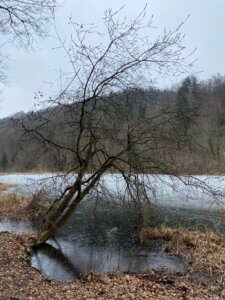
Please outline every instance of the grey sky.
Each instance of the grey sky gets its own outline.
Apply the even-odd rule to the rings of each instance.
[[[186,35],[184,44],[190,51],[196,47],[198,48],[195,57],[199,58],[196,67],[196,71],[202,71],[198,76],[202,79],[206,79],[218,73],[225,74],[225,0],[153,0],[149,1],[143,0],[71,0],[65,0],[65,6],[57,13],[57,26],[62,36],[66,36],[67,30],[66,24],[69,16],[72,14],[74,21],[86,23],[99,22],[103,15],[104,10],[110,7],[114,9],[119,9],[123,4],[125,7],[123,13],[132,18],[136,16],[147,2],[149,15],[154,14],[154,24],[159,32],[165,27],[169,29],[173,29],[190,14],[190,17],[181,30]],[[54,39],[47,39],[39,44],[39,48],[33,53],[28,53],[22,50],[15,49],[12,45],[6,49],[10,57],[10,69],[7,71],[10,83],[8,86],[3,87],[3,93],[2,97],[4,100],[1,104],[0,117],[4,117],[21,110],[26,111],[32,109],[34,102],[34,93],[40,90],[44,90],[44,92],[50,94],[54,92],[50,83],[56,79],[60,68],[63,70],[65,66],[65,55],[60,50],[51,50],[57,45]],[[160,80],[158,84],[168,86],[182,79],[180,78],[171,78],[163,82]]]

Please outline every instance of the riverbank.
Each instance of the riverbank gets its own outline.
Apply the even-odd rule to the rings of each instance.
[[[12,187],[15,187],[15,185],[11,184],[4,183],[0,183],[0,192],[3,192],[7,190]]]
[[[205,283],[200,280],[194,280],[183,274],[170,274],[156,273],[152,271],[148,274],[134,274],[98,276],[91,273],[81,280],[76,280],[64,283],[53,280],[48,280],[37,270],[30,266],[30,256],[32,245],[34,242],[34,236],[26,234],[15,235],[15,234],[4,232],[0,234],[0,299],[70,299],[90,299],[149,299],[153,300],[158,299],[174,299],[172,300],[181,299],[224,299],[225,295],[224,287],[223,283],[213,281]]]
[[[188,270],[183,273],[168,274],[168,272],[160,272],[150,271],[145,274],[129,274],[97,275],[91,272],[80,280],[75,280],[68,282],[61,282],[54,280],[50,280],[44,277],[41,272],[31,266],[32,247],[35,242],[35,234],[16,234],[5,232],[0,233],[0,299],[93,299],[166,299],[170,300],[183,299],[225,299],[225,242],[224,238],[210,232],[191,231],[183,229],[171,229],[163,227],[158,229],[148,228],[142,231],[140,235],[140,241],[143,244],[156,239],[162,239],[166,242],[163,247],[165,252],[178,255],[189,264]],[[44,208],[42,198],[45,196],[42,193],[35,195],[33,199],[26,198],[13,194],[1,194],[0,201],[0,218],[17,219],[23,220],[28,219],[37,214]]]
[[[219,283],[225,287],[225,238],[207,230],[205,232],[193,231],[181,228],[173,229],[163,227],[159,228],[144,228],[140,234],[140,240],[142,244],[155,239],[162,239],[166,242],[163,247],[165,252],[180,255],[184,259],[190,263],[190,266],[187,273],[188,276],[201,281],[205,283],[210,282]]]

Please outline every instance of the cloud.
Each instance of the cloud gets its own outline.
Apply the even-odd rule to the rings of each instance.
[[[225,20],[224,16],[225,6],[225,2],[221,0],[216,1],[206,0],[202,1],[198,0],[172,0],[168,1],[162,0],[153,0],[149,2],[148,9],[149,15],[154,14],[154,23],[157,27],[158,32],[164,28],[173,29],[190,14],[190,18],[183,27],[182,31],[186,35],[185,44],[190,51],[196,47],[198,48],[196,55],[199,60],[197,64],[196,71],[201,70],[200,78],[205,79],[219,72],[224,74],[225,66],[224,56],[225,50]],[[22,110],[27,111],[33,107],[34,101],[34,93],[41,89],[47,94],[54,93],[54,89],[51,84],[45,82],[54,82],[61,67],[62,71],[66,66],[68,60],[63,52],[59,50],[52,50],[57,46],[55,38],[50,38],[40,43],[39,48],[33,53],[28,53],[8,46],[6,50],[9,52],[11,59],[10,68],[8,72],[10,82],[10,86],[4,87],[4,101],[1,105],[0,114],[0,118]],[[126,4],[123,13],[130,18],[135,17],[140,10],[144,7],[146,0],[133,1],[129,0],[124,1],[120,0],[109,1],[101,0],[94,1],[86,0],[79,1],[66,0],[65,7],[58,11],[56,26],[62,36],[68,36],[68,17],[72,14],[75,21],[87,23],[94,22],[100,23],[104,10],[110,7],[117,9]],[[170,85],[172,80],[164,81],[159,81],[160,85]],[[174,81],[179,80],[179,78],[175,78]]]

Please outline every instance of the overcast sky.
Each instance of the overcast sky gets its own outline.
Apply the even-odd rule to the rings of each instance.
[[[154,15],[154,24],[159,31],[165,28],[169,29],[173,29],[190,14],[190,17],[181,30],[186,36],[184,42],[185,45],[190,51],[197,47],[197,51],[194,56],[198,58],[196,65],[196,72],[201,71],[198,75],[200,79],[206,79],[218,73],[225,74],[225,0],[152,0],[150,1],[142,0],[65,0],[65,6],[58,11],[56,18],[57,27],[63,37],[67,35],[67,21],[70,14],[76,22],[90,23],[95,22],[100,23],[104,10],[108,8],[117,9],[125,5],[123,13],[130,17],[134,17],[141,11],[147,2],[148,6],[147,11],[149,16]],[[19,111],[27,111],[33,108],[34,100],[34,95],[38,90],[42,90],[50,95],[53,93],[52,84],[57,77],[60,68],[63,70],[65,66],[65,56],[62,51],[52,49],[57,46],[54,39],[49,38],[39,44],[39,48],[33,53],[28,53],[22,50],[15,49],[12,45],[6,49],[10,57],[10,64],[7,72],[9,79],[9,85],[3,87],[0,117],[4,117]],[[159,86],[169,86],[173,83],[178,82],[182,78],[169,78],[166,80],[159,80]]]

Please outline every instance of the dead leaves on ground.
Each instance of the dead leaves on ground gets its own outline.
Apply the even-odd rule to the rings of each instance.
[[[169,275],[152,272],[144,275],[136,274],[112,275],[99,276],[93,273],[88,274],[84,279],[65,283],[46,279],[39,273],[41,272],[29,266],[29,255],[31,246],[34,240],[32,236],[24,234],[18,235],[7,233],[0,233],[0,299],[58,299],[87,299],[91,300],[110,299],[149,299],[153,300],[158,299],[166,300],[191,299],[225,299],[224,288],[222,285],[206,285],[199,283],[192,282],[176,275]]]

